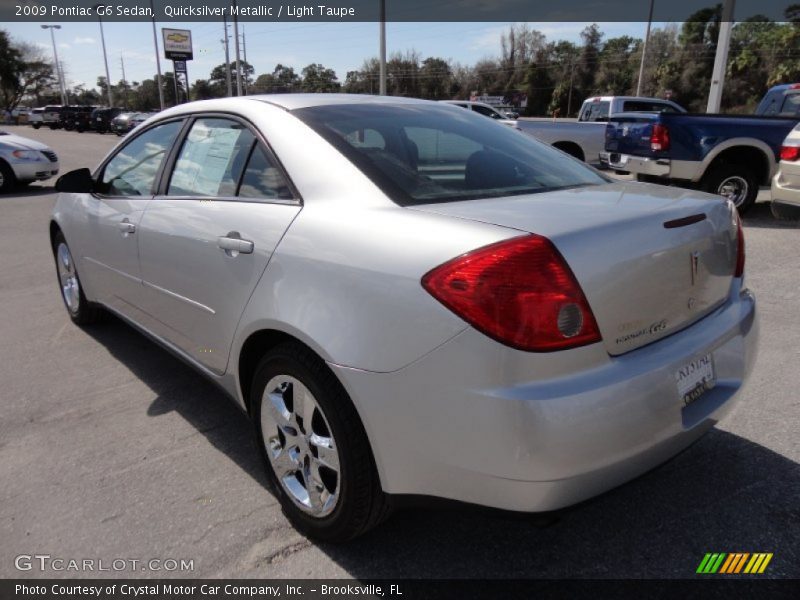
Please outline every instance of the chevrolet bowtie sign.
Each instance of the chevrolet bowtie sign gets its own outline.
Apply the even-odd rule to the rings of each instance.
[[[191,30],[185,30],[162,28],[162,32],[165,58],[172,60],[192,60],[193,56],[191,34]]]

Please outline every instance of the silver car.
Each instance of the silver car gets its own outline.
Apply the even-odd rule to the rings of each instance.
[[[130,135],[92,172],[85,168],[62,176],[49,230],[61,293],[71,320],[86,326],[107,310],[133,324],[217,383],[251,416],[268,475],[286,514],[302,532],[317,539],[346,541],[383,520],[395,495],[429,495],[515,511],[545,511],[571,505],[628,481],[685,449],[729,411],[755,361],[757,324],[754,298],[744,285],[744,242],[736,210],[719,197],[661,186],[615,182],[564,154],[478,114],[432,102],[388,97],[313,94],[264,96],[191,102],[157,114]]]
[[[50,147],[38,141],[0,130],[0,193],[10,192],[15,186],[48,179],[56,175],[60,169],[57,155]]]

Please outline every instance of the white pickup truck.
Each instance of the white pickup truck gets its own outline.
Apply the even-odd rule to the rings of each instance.
[[[675,113],[685,113],[685,109],[672,101],[656,98],[625,96],[599,96],[586,99],[582,105],[577,119],[520,119],[517,123],[519,129],[581,160],[591,164],[602,164],[601,156],[605,151],[605,136],[606,124],[610,117],[623,113],[637,112],[656,113],[666,112]]]

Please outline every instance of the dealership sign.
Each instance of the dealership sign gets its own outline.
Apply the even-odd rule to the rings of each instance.
[[[191,35],[191,31],[179,29],[162,28],[162,32],[165,58],[171,60],[192,60],[193,58]]]

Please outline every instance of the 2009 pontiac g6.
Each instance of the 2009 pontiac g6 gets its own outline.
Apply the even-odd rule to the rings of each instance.
[[[62,176],[49,230],[64,303],[73,322],[86,326],[107,309],[139,328],[224,388],[250,414],[268,475],[288,517],[301,531],[317,539],[346,540],[366,531],[386,516],[392,494],[428,495],[516,511],[545,511],[573,504],[634,478],[685,448],[729,411],[755,360],[757,324],[754,296],[744,287],[744,240],[736,210],[724,199],[694,191],[615,181],[524,134],[467,111],[420,100],[321,94],[266,96],[194,102],[160,112],[122,141],[92,174],[87,168]]]

